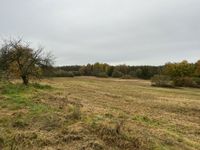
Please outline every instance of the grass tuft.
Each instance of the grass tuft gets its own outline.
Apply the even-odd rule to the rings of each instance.
[[[20,119],[18,120],[17,120],[12,123],[12,127],[16,128],[23,129],[29,125],[25,120],[21,119]]]
[[[69,113],[66,117],[66,119],[76,120],[80,120],[81,118],[81,114],[80,107],[76,105],[70,105],[72,104],[68,105],[68,109]]]
[[[160,125],[160,122],[154,119],[150,119],[150,118],[146,116],[136,115],[133,117],[132,118],[133,120],[143,123],[147,125],[153,126],[157,126]]]
[[[31,86],[37,89],[45,90],[48,89],[46,90],[51,89],[53,88],[49,85],[45,85],[37,83],[33,83],[32,85],[31,83]]]

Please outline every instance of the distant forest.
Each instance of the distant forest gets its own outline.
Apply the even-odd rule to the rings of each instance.
[[[81,66],[82,65],[63,66],[58,67],[54,67],[51,73],[48,72],[46,75],[49,76],[60,77],[64,77],[83,76],[89,76],[104,77],[123,78],[134,78],[149,79],[155,75],[155,74],[159,74],[162,70],[163,66],[136,66],[120,65],[114,66],[103,63],[98,63],[98,62],[94,64],[89,64]]]
[[[99,63],[83,65],[61,66],[57,67],[53,67],[50,72],[44,72],[45,76],[52,77],[64,77],[85,76],[92,76],[105,78],[110,77],[114,78],[131,79],[135,78],[142,79],[150,79],[152,80],[152,84],[158,86],[166,86],[170,87],[177,86],[200,87],[200,60],[195,63],[189,63],[188,61],[184,60],[184,61],[177,63],[166,63],[165,65],[161,66],[138,66],[120,65],[114,66],[104,63]]]
[[[24,84],[27,85],[29,84],[29,79],[34,78],[39,78],[43,76],[48,77],[63,77],[86,76],[92,76],[105,78],[110,77],[114,78],[131,79],[151,79],[152,85],[156,86],[173,87],[178,87],[182,86],[187,87],[200,87],[200,60],[194,63],[190,63],[185,60],[181,62],[175,63],[167,63],[162,66],[141,66],[119,65],[115,66],[104,63],[99,63],[83,65],[61,66],[53,66],[53,57],[50,53],[44,54],[44,50],[40,48],[36,49],[31,48],[28,44],[24,43],[21,39],[17,40],[4,41],[4,43],[0,49],[0,79],[7,80],[15,78],[21,78]]]

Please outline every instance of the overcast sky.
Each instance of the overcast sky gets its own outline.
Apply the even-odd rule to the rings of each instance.
[[[11,37],[23,37],[24,40],[31,42],[33,46],[43,45],[48,51],[52,51],[56,58],[56,65],[83,64],[98,62],[103,62],[112,64],[149,65],[159,65],[170,61],[174,62],[186,59],[193,62],[200,58],[200,0],[0,0],[0,38]]]

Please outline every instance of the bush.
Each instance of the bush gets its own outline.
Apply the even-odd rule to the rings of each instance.
[[[200,78],[184,77],[174,78],[172,81],[169,76],[163,75],[155,75],[151,80],[151,82],[152,86],[165,87],[176,87],[174,86],[181,87],[189,87],[200,88]]]
[[[74,77],[74,73],[70,71],[65,73],[65,77]]]
[[[124,74],[122,72],[118,71],[114,71],[112,74],[112,77],[117,78],[121,78]]]
[[[50,89],[53,88],[49,85],[43,85],[38,83],[34,83],[32,84],[31,84],[34,88],[39,89]]]
[[[132,79],[132,76],[128,75],[124,75],[120,78],[125,79]]]
[[[146,78],[144,74],[143,76],[143,70],[140,68],[139,68],[135,70],[135,76],[138,78],[142,78],[142,79]]]
[[[78,71],[73,71],[74,76],[81,76],[80,72]]]
[[[151,81],[151,85],[153,86],[162,87],[174,87],[174,85],[173,80],[172,82],[169,76],[161,75],[154,75],[156,76],[152,77]]]
[[[54,72],[54,75],[52,76],[59,77],[74,77],[74,73],[70,71],[59,70],[59,71]]]
[[[190,86],[194,83],[193,82],[191,78],[183,77],[181,78],[175,78],[174,80],[174,84],[177,86],[182,87],[186,86]]]
[[[137,77],[136,74],[136,72],[134,71],[130,71],[129,74],[131,77]]]
[[[178,78],[174,79],[174,83],[176,86],[183,87],[200,87],[200,79],[199,78],[185,77],[181,77],[183,78]]]
[[[97,73],[96,76],[97,77],[107,78],[109,76],[104,72],[99,72],[101,73]]]
[[[199,88],[200,86],[200,78],[193,78],[193,80],[196,84]]]
[[[69,113],[66,117],[66,119],[70,119],[77,120],[81,119],[81,111],[79,106],[73,105],[69,105],[68,108]]]

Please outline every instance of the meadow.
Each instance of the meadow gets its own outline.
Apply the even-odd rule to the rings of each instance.
[[[73,78],[53,78],[40,80],[40,84],[36,83],[31,83],[28,87],[21,84],[16,81],[13,83],[0,83],[0,150],[36,150],[40,149],[53,150],[125,150],[146,150],[150,149],[161,150],[196,150],[200,149],[200,89],[190,88],[164,88],[152,87],[149,80],[133,80],[87,77],[77,77]]]

